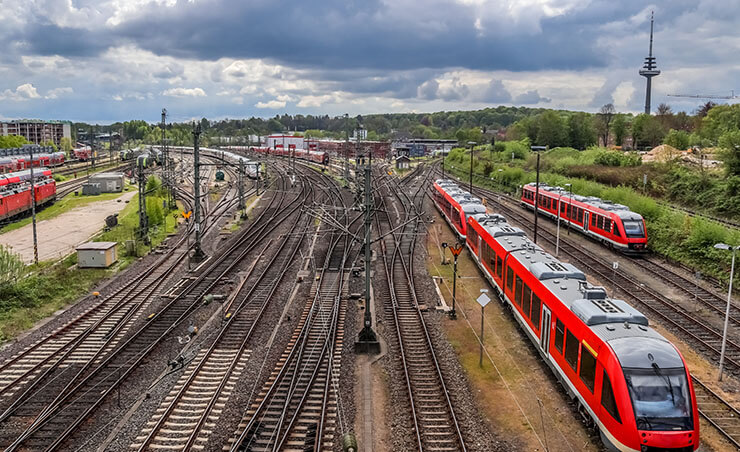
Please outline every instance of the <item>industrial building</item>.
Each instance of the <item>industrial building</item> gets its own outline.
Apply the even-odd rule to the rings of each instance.
[[[67,138],[71,139],[71,123],[67,121],[52,121],[30,120],[11,120],[13,121],[0,122],[0,134],[4,136],[13,135],[22,136],[32,143],[36,144],[40,144],[51,141],[56,145],[60,147],[62,138]]]

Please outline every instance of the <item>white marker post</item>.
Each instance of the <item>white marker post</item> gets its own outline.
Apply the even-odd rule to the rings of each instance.
[[[483,342],[484,338],[484,309],[486,305],[490,302],[490,299],[486,293],[488,289],[481,289],[481,294],[476,300],[481,306],[481,326],[480,343],[480,347],[479,366],[482,367]]]

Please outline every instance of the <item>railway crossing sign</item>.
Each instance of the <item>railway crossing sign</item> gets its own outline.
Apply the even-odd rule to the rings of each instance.
[[[192,211],[188,211],[188,212],[183,211],[181,212],[182,216],[186,219],[189,219],[192,214]]]
[[[476,300],[481,306],[482,308],[486,306],[491,300],[489,296],[485,293],[481,293],[481,294]]]

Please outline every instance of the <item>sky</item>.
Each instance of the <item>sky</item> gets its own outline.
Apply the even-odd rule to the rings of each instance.
[[[636,0],[65,0],[0,0],[0,119],[35,118],[107,123],[131,119],[159,120],[161,108],[168,108],[171,122],[203,117],[216,119],[285,114],[355,114],[468,110],[504,105],[595,111],[610,101],[620,111],[638,113],[644,109],[645,80],[637,74],[648,51],[651,10],[655,12],[654,54],[662,74],[653,80],[653,110],[664,101],[676,110],[692,112],[704,100],[666,97],[672,93],[729,95],[740,73],[739,46],[740,3],[724,0],[669,0],[650,3]]]

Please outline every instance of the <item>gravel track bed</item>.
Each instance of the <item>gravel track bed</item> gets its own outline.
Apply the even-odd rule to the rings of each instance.
[[[426,269],[426,251],[423,246],[424,240],[420,236],[414,251],[414,277],[416,290],[419,302],[430,307],[424,314],[424,319],[442,370],[459,425],[468,451],[505,451],[518,450],[517,446],[506,441],[498,434],[490,430],[488,422],[482,417],[465,372],[458,359],[442,328],[443,314],[435,311],[437,296],[432,279]],[[408,395],[405,379],[400,361],[395,358],[398,348],[395,329],[387,301],[379,298],[376,302],[376,307],[383,310],[378,312],[378,330],[389,344],[390,352],[379,361],[389,377],[390,431],[392,450],[413,450],[417,448]],[[374,286],[377,294],[388,294],[388,288],[381,260],[376,260],[375,267]],[[434,207],[425,198],[424,206],[425,212]],[[380,254],[380,247],[377,245],[375,252]]]

